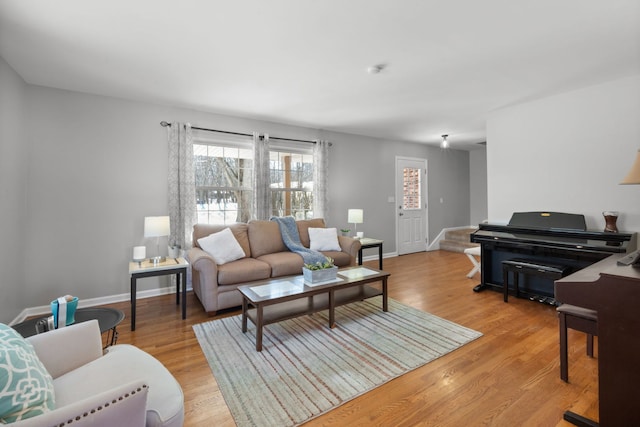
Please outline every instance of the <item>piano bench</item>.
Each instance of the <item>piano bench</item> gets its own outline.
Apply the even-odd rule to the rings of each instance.
[[[516,258],[502,261],[503,273],[503,296],[504,302],[508,302],[509,280],[509,272],[514,272],[514,286],[516,297],[519,297],[519,274],[543,276],[552,280],[557,280],[567,275],[570,270],[568,266],[544,263],[536,260],[528,259]]]
[[[597,311],[567,304],[562,304],[557,309],[559,319],[560,355],[560,376],[563,381],[568,382],[568,360],[567,329],[569,328],[583,332],[587,334],[586,352],[589,357],[593,357],[593,337],[597,335]]]

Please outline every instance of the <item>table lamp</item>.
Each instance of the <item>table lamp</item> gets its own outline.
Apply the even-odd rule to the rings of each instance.
[[[620,184],[625,185],[636,185],[640,184],[640,150],[638,150],[634,163],[629,171]]]
[[[157,251],[157,256],[149,259],[155,264],[157,264],[166,261],[166,257],[160,256],[159,245],[159,238],[165,236],[169,236],[170,232],[170,216],[155,216],[153,217],[145,217],[144,226],[144,237],[156,237]]]
[[[348,209],[348,222],[354,224],[354,232],[355,232],[354,236],[358,235],[357,234],[357,224],[359,223],[363,223],[363,210],[361,209]]]

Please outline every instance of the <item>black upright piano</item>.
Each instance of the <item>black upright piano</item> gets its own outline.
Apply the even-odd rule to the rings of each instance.
[[[481,283],[473,289],[478,291],[488,288],[503,291],[504,280],[502,262],[510,259],[529,260],[538,264],[564,265],[568,274],[580,270],[614,254],[627,252],[633,234],[587,230],[584,215],[566,213],[538,212],[515,212],[507,225],[485,223],[479,224],[478,230],[471,234],[470,241],[481,244]],[[532,299],[554,299],[554,281],[542,276],[528,276],[519,284],[520,296]]]

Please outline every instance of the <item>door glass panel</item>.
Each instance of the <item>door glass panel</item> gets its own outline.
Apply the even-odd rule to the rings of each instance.
[[[403,210],[410,210],[421,209],[422,204],[421,199],[421,168],[405,168],[403,170]]]

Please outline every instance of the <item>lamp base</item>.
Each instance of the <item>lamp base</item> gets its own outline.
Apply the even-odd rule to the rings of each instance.
[[[162,263],[166,261],[166,257],[162,256],[157,256],[149,259],[149,261],[155,265]]]

